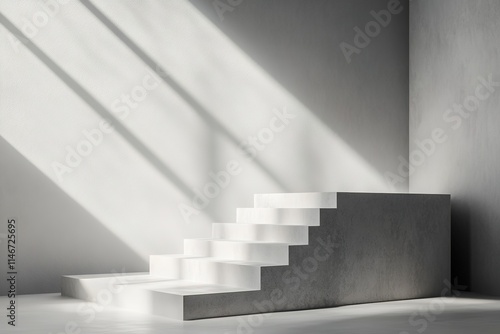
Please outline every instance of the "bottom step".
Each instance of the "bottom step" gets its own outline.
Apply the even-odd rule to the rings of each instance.
[[[180,320],[190,320],[184,313],[184,296],[198,296],[214,294],[241,292],[251,290],[228,286],[173,279],[150,275],[149,273],[131,273],[126,274],[81,275],[75,276],[63,276],[61,295],[76,298],[96,303],[102,306],[111,305],[145,313],[158,315]]]

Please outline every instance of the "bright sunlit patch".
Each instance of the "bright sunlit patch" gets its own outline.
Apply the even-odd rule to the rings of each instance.
[[[288,191],[388,191],[383,179],[369,164],[264,71],[187,1],[136,2],[132,1],[101,1],[94,4],[99,12],[92,10],[77,2],[66,5],[32,40],[64,73],[74,79],[81,88],[69,87],[48,64],[23,46],[17,51],[7,46],[1,57],[2,87],[0,134],[40,170],[146,260],[149,254],[180,251],[185,225],[188,236],[208,236],[211,230],[207,222],[216,221],[234,222],[236,206],[251,206],[253,193]],[[241,163],[242,171],[219,190],[188,226],[177,209],[180,203],[192,205],[193,194],[204,191],[205,184],[216,182],[209,176],[223,171],[231,159]],[[39,7],[18,7],[2,4],[2,13],[22,30],[21,21]],[[156,73],[140,53],[154,60],[187,95],[162,80],[163,73]],[[124,125],[105,133],[100,126],[107,113]],[[132,43],[125,44],[99,15],[105,15]],[[54,161],[67,167],[62,174],[54,168]],[[91,105],[99,103],[105,109],[99,113]],[[239,147],[242,142],[246,143],[246,150]],[[2,26],[2,33],[10,33]],[[83,89],[90,97],[83,96]]]

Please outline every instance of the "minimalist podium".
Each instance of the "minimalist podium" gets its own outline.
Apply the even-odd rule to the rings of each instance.
[[[121,307],[182,320],[294,310],[321,308],[353,304],[440,296],[447,287],[444,282],[450,279],[450,195],[355,193],[340,193],[325,193],[258,194],[254,196],[254,208],[238,208],[236,223],[214,223],[212,239],[185,239],[183,255],[151,255],[150,260],[150,273],[62,276],[62,295]]]

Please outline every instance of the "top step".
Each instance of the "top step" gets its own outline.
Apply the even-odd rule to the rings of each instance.
[[[325,192],[323,193],[281,193],[259,194],[254,195],[254,207],[257,208],[337,208],[337,192]]]

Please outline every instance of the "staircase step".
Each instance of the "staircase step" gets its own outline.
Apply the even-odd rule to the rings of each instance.
[[[237,224],[233,223],[213,223],[213,237],[218,239],[233,240],[259,241],[285,243],[292,245],[308,245],[308,226],[286,225],[247,224],[241,223]]]
[[[237,223],[254,224],[265,224],[288,225],[320,226],[320,209],[308,208],[237,208]]]
[[[276,265],[272,263],[251,262],[243,261],[220,260],[216,258],[204,257],[191,257],[183,255],[154,255],[150,256],[150,275],[174,279],[181,279],[191,281],[250,289],[260,289],[261,279],[261,267]]]
[[[309,193],[281,193],[259,194],[254,194],[254,206],[257,208],[337,208],[337,192],[316,192],[318,193],[311,192]]]
[[[185,280],[175,280],[154,276],[147,273],[132,273],[128,274],[80,275],[62,277],[61,294],[68,297],[76,298],[96,303],[102,306],[112,305],[140,312],[163,316],[179,320],[184,320],[184,297],[210,295],[248,291],[252,290],[222,285],[196,282]]]
[[[223,260],[230,260],[256,262],[272,263],[276,265],[284,265],[288,264],[288,244],[282,243],[278,243],[251,241],[230,240],[218,239],[184,239],[184,254],[193,257],[211,257]]]

